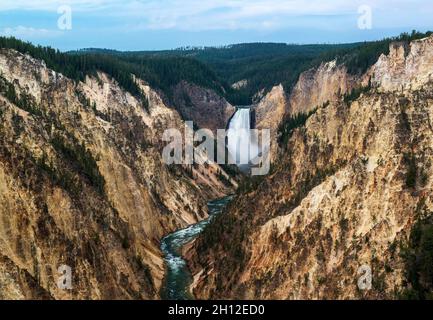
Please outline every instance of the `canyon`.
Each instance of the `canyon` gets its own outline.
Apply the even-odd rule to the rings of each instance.
[[[1,113],[0,182],[0,294],[2,299],[157,299],[165,272],[163,257],[159,247],[160,239],[170,232],[197,222],[208,216],[206,201],[230,194],[234,188],[224,170],[216,165],[206,168],[163,166],[161,155],[164,144],[160,139],[165,128],[184,128],[184,122],[176,110],[166,106],[161,96],[140,79],[136,79],[148,100],[148,110],[133,96],[122,88],[110,77],[100,72],[82,82],[75,82],[46,67],[45,63],[13,50],[0,49],[0,64],[2,92],[0,96]],[[73,290],[62,290],[57,286],[58,268],[64,264],[73,270]],[[221,113],[230,112],[225,103]],[[6,98],[14,91],[17,99]]]
[[[154,85],[142,75],[131,75],[136,91],[124,88],[129,82],[101,70],[85,73],[82,79],[73,79],[29,54],[4,47],[0,52],[0,299],[159,299],[163,298],[234,299],[393,299],[419,294],[423,298],[431,292],[427,270],[419,270],[420,249],[414,245],[430,241],[421,231],[429,229],[433,208],[433,126],[433,39],[432,35],[408,42],[396,41],[363,72],[351,72],[345,59],[323,60],[301,72],[292,87],[277,83],[268,89],[260,88],[248,110],[229,102],[228,96],[250,85],[251,80],[243,78],[227,88],[210,76],[209,85],[180,80],[168,87]],[[267,176],[249,176],[232,167],[208,161],[206,165],[167,165],[162,158],[164,146],[163,133],[170,128],[183,132],[188,121],[215,134],[216,130],[237,126],[270,129],[271,143],[270,147],[271,171]],[[72,288],[65,290],[57,285],[62,265],[72,269]],[[360,269],[371,271],[372,285],[367,291],[359,287]],[[409,267],[416,268],[418,282],[414,284]],[[182,268],[181,284],[175,282],[179,264]]]

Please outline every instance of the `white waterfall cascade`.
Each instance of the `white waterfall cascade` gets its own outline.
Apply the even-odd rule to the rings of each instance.
[[[231,120],[229,126],[228,135],[227,133],[228,141],[227,147],[231,157],[239,167],[250,165],[251,160],[257,157],[259,152],[257,142],[251,134],[250,131],[251,127],[250,120],[250,108],[239,108]]]

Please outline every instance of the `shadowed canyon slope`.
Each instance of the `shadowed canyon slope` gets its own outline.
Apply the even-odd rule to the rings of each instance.
[[[433,37],[407,43],[391,43],[389,54],[380,56],[377,62],[362,75],[349,77],[342,65],[331,62],[302,74],[290,97],[279,102],[286,105],[284,113],[293,114],[317,109],[308,119],[305,125],[294,129],[286,143],[278,148],[272,174],[256,183],[258,188],[242,188],[226,213],[219,216],[186,254],[195,273],[193,291],[197,298],[298,299],[395,298],[405,290],[417,288],[411,280],[405,255],[412,233],[419,228],[419,222],[430,216],[433,210],[432,176],[433,172]],[[372,269],[372,289],[365,291],[358,289],[359,269],[364,266]],[[259,112],[258,122],[271,123],[281,119],[281,110],[273,108],[274,113]],[[429,283],[420,271],[417,285]]]

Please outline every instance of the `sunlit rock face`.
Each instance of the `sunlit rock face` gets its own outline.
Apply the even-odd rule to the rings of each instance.
[[[288,101],[282,85],[274,87],[259,103],[254,106],[255,122],[256,122],[255,127],[260,130],[270,130],[271,138],[271,142],[269,155],[272,162],[274,162],[278,147],[278,132],[280,124],[284,119],[288,111]]]
[[[422,89],[425,84],[433,81],[433,37],[429,37],[418,41],[414,41],[407,46],[401,43],[396,43],[390,46],[390,54],[386,56],[382,55],[377,62],[371,69],[369,73],[372,77],[373,84],[379,86],[379,90],[385,92],[392,92],[416,90]]]
[[[330,62],[325,62],[316,67],[301,73],[298,81],[291,92],[287,94],[282,85],[276,86],[259,101],[254,107],[256,118],[256,127],[259,129],[269,129],[271,132],[271,146],[270,153],[271,161],[275,163],[278,147],[277,143],[280,125],[287,117],[291,117],[301,113],[305,114],[328,103],[335,102],[341,99],[342,95],[348,93],[357,86],[364,84],[366,76],[358,76],[349,74],[345,66],[337,64],[335,60]]]
[[[349,92],[355,87],[360,84],[362,77],[349,74],[345,66],[336,64],[336,61],[322,63],[318,68],[314,68],[302,73],[289,98],[289,114],[294,115],[300,113],[306,113],[328,102],[333,102],[341,98],[341,96]]]

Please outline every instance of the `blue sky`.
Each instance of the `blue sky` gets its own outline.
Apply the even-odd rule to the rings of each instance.
[[[422,31],[433,30],[433,1],[428,0],[242,0],[39,0],[0,0],[0,35],[13,36],[39,44],[52,46],[64,50],[92,47],[126,50],[145,50],[177,48],[183,46],[215,46],[245,42],[325,43],[336,43],[378,39],[414,29]],[[64,5],[70,6],[72,15],[72,30],[59,30],[58,21],[62,14],[57,10]],[[357,22],[362,14],[357,11],[361,6],[368,6],[372,13],[372,29],[360,29]]]

